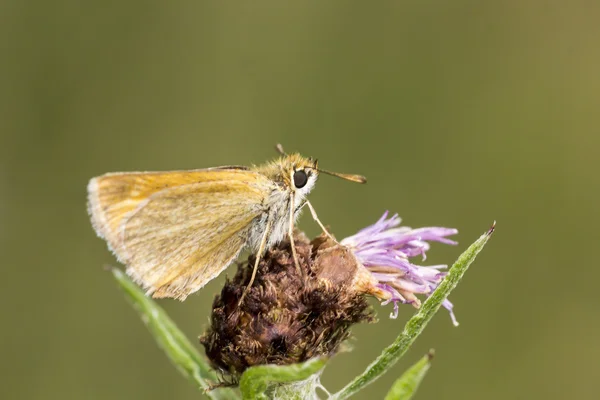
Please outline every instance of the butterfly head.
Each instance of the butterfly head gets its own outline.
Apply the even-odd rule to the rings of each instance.
[[[293,192],[296,199],[301,200],[305,198],[313,188],[317,180],[319,173],[322,173],[359,183],[366,183],[366,178],[360,175],[345,174],[333,172],[318,168],[318,160],[304,157],[297,153],[291,154],[285,154],[279,146],[278,149],[282,154],[280,158],[258,169],[263,173],[282,186]]]
[[[283,155],[278,161],[280,179],[287,188],[294,192],[296,197],[301,199],[306,197],[313,188],[317,180],[319,174],[318,165],[318,161],[311,158],[307,158],[297,154]]]

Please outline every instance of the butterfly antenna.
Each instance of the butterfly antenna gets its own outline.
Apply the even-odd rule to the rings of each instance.
[[[365,184],[367,181],[366,177],[362,176],[363,175],[349,174],[339,173],[320,169],[314,168],[316,170],[320,173],[322,173],[336,177],[346,180],[358,183]]]
[[[276,150],[280,155],[285,156],[286,154],[284,150],[282,145],[278,143],[275,147]]]

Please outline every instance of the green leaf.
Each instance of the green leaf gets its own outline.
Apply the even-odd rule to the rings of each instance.
[[[217,382],[217,377],[206,360],[202,357],[181,331],[177,327],[163,310],[120,270],[112,267],[112,273],[130,301],[139,314],[158,344],[164,351],[179,371],[200,388],[206,391],[206,395],[212,399],[239,399],[239,395],[231,389],[223,388],[207,391],[212,387],[209,381]]]
[[[430,367],[433,356],[433,349],[428,354],[422,358],[414,365],[406,371],[404,373],[394,384],[386,396],[384,400],[407,400],[411,399]]]
[[[307,390],[312,390],[311,384],[315,383],[315,380],[311,378],[324,367],[327,359],[323,358],[315,358],[302,363],[283,366],[271,365],[264,365],[252,367],[246,370],[242,375],[240,381],[240,388],[243,399],[259,399],[284,398],[274,395],[270,391],[276,390],[280,393],[286,393],[285,399],[302,399]],[[301,385],[295,385],[292,387],[280,387],[293,382],[306,381],[306,388]],[[279,386],[279,390],[275,389]]]
[[[462,253],[450,269],[448,274],[431,296],[427,298],[418,311],[406,324],[403,330],[391,345],[384,349],[380,356],[360,375],[353,380],[340,391],[332,396],[333,399],[345,399],[351,396],[380,377],[392,367],[403,355],[421,333],[445,300],[462,278],[470,265],[485,245],[491,236],[495,228],[495,222],[492,227],[469,247],[466,251]]]

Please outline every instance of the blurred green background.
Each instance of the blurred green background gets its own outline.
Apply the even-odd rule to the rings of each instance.
[[[600,273],[594,252],[598,247],[599,206],[600,2],[514,1],[501,2],[453,1],[152,2],[4,1],[0,3],[0,250],[2,266],[2,320],[0,332],[1,399],[195,399],[199,394],[167,361],[102,265],[117,262],[91,229],[85,205],[87,179],[109,171],[188,169],[221,165],[261,163],[276,156],[273,144],[317,158],[324,169],[365,174],[370,180],[365,187],[323,176],[311,198],[320,216],[338,237],[345,237],[378,219],[384,210],[397,211],[410,226],[442,225],[459,228],[459,247],[434,246],[426,263],[449,263],[496,219],[497,233],[451,298],[461,325],[454,329],[446,312],[440,312],[407,356],[387,375],[356,396],[363,399],[380,399],[400,373],[433,346],[438,354],[418,399],[592,399],[600,389],[600,300],[596,288]],[[404,306],[398,320],[387,319],[391,308],[375,305],[381,322],[354,328],[353,352],[341,354],[330,362],[322,381],[333,392],[359,373],[397,334],[414,310]],[[212,299],[226,278],[224,274],[184,303],[160,301],[192,339],[205,330]],[[299,223],[312,236],[320,231],[307,214]]]

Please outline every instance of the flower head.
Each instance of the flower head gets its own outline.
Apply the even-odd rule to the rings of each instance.
[[[255,259],[254,255],[250,256],[247,264],[241,264],[236,275],[228,281],[214,302],[210,329],[200,338],[208,357],[216,368],[237,376],[250,366],[265,364],[276,364],[283,365],[302,362],[317,356],[331,356],[337,352],[341,344],[350,334],[350,327],[356,323],[374,321],[374,316],[365,296],[366,288],[378,284],[361,265],[347,248],[331,241],[324,235],[310,242],[303,233],[296,232],[294,237],[295,247],[301,271],[296,268],[289,240],[284,241],[266,252],[261,258],[255,282],[248,291],[241,305],[239,301],[248,284]],[[354,284],[359,280],[367,285]]]
[[[448,265],[421,266],[410,263],[409,258],[421,255],[424,261],[431,241],[454,245],[456,242],[445,237],[458,233],[456,229],[437,227],[431,227],[415,229],[400,226],[401,219],[395,214],[389,219],[387,211],[376,223],[341,241],[341,244],[351,249],[353,253],[363,266],[368,269],[377,282],[376,289],[371,292],[386,304],[394,302],[394,310],[390,318],[397,318],[399,303],[410,304],[417,308],[422,304],[415,294],[430,295],[439,285],[446,273],[441,271]],[[449,311],[454,325],[458,325],[452,310],[453,304],[446,299],[442,305]]]
[[[456,234],[457,230],[444,228],[429,228],[413,229],[399,226],[401,220],[395,215],[388,219],[386,212],[380,220],[339,243],[324,233],[311,241],[301,232],[295,232],[294,241],[300,269],[296,268],[289,240],[285,240],[267,251],[261,256],[255,281],[251,288],[247,288],[256,255],[251,255],[246,263],[240,264],[234,277],[227,281],[220,294],[214,300],[210,329],[200,338],[208,357],[216,368],[238,377],[248,367],[263,364],[277,364],[282,365],[302,362],[317,356],[330,356],[339,351],[340,345],[349,335],[352,324],[375,320],[366,298],[371,294],[387,303],[394,302],[393,318],[397,317],[398,303],[408,303],[419,308],[420,301],[415,294],[431,294],[446,274],[440,271],[445,265],[424,267],[412,264],[408,258],[420,255],[424,258],[430,241],[455,244],[445,236]],[[444,304],[456,325],[450,302],[446,300]],[[239,300],[246,290],[245,300],[240,305]]]

